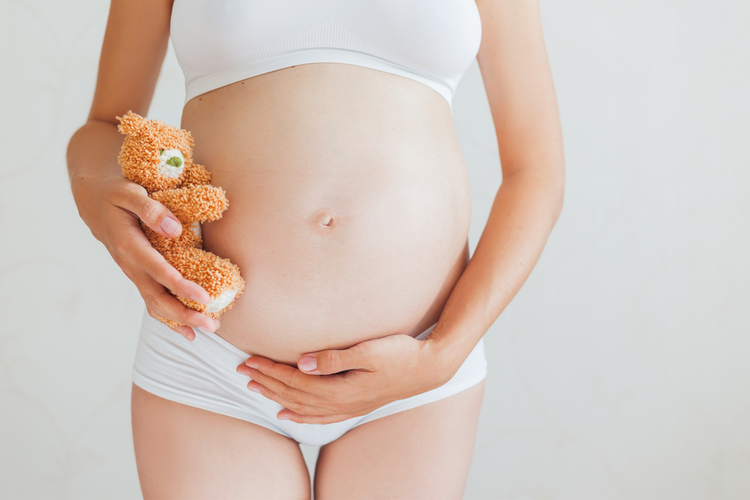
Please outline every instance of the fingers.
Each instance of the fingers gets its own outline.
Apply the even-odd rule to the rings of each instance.
[[[190,327],[182,325],[178,325],[170,328],[174,331],[182,335],[189,341],[195,340],[195,335],[194,331]]]
[[[137,265],[144,268],[151,277],[178,296],[206,304],[211,301],[211,297],[202,287],[183,278],[151,245],[137,224],[132,223],[132,217],[127,220],[119,219],[119,223],[113,223],[106,242],[116,260],[121,267],[120,258],[126,256]],[[164,236],[175,237],[181,233],[182,225],[171,212],[158,202],[148,197],[144,188],[122,178],[109,196],[116,209],[125,210],[135,215],[154,231]]]
[[[161,254],[152,247],[138,226],[134,225],[123,229],[120,237],[123,241],[114,241],[113,245],[120,259],[128,259],[136,267],[142,268],[153,280],[172,291],[175,295],[206,304],[211,301],[210,295],[200,286],[183,278],[181,274],[168,263]],[[120,261],[116,259],[121,266]]]
[[[253,356],[237,367],[237,371],[252,378],[247,388],[253,389],[289,408],[288,403],[295,403],[318,408],[316,414],[344,413],[343,402],[347,402],[346,412],[370,400],[365,393],[364,398],[361,388],[366,386],[372,374],[366,371],[351,371],[345,374],[336,374],[323,377],[304,374],[293,367],[258,356]],[[355,387],[355,394],[350,390]],[[357,379],[356,384],[352,379]]]
[[[149,197],[145,189],[137,184],[128,181],[124,181],[127,182],[124,189],[117,190],[113,200],[114,204],[134,214],[146,225],[154,231],[163,236],[173,238],[178,237],[181,233],[182,229],[182,225],[174,214],[163,205],[157,201]]]
[[[138,218],[155,231],[165,237],[175,237],[180,235],[182,226],[173,214],[162,205],[148,197],[144,188],[118,175],[101,179],[94,178],[82,192],[87,192],[91,195],[83,198],[79,205],[79,211],[94,235],[105,245],[117,264],[136,286],[143,297],[150,315],[154,317],[181,323],[188,326],[169,324],[170,328],[191,340],[195,335],[190,327],[200,327],[214,332],[219,326],[218,321],[196,311],[189,309],[167,292],[166,287],[177,296],[208,304],[212,298],[202,287],[183,278],[151,245],[141,229]]]
[[[137,268],[127,275],[135,284],[142,296],[150,315],[155,318],[165,318],[182,323],[190,327],[199,327],[214,333],[220,326],[219,321],[186,307],[179,301],[168,293],[165,288],[155,281],[144,271]],[[184,328],[177,327],[173,329],[190,340],[194,337],[194,332],[189,332]]]
[[[248,375],[253,379],[275,390],[280,386],[286,387],[306,393],[313,393],[323,395],[328,395],[321,392],[322,388],[318,377],[310,376],[302,373],[293,367],[282,363],[277,363],[265,358],[255,356],[250,358],[242,365],[238,366],[237,371]],[[327,380],[329,384],[334,380]],[[264,383],[268,381],[270,385]],[[281,391],[283,395],[285,391]]]
[[[339,375],[315,376],[304,374],[293,367],[258,356],[253,356],[237,368],[238,372],[249,376],[251,380],[248,384],[248,388],[285,407],[278,415],[280,419],[287,419],[300,423],[329,423],[341,421],[367,413],[378,406],[372,406],[371,397],[360,398],[369,391],[361,389],[368,386],[368,381],[353,382],[351,378],[362,378],[369,379],[374,373],[366,371],[354,370]],[[351,388],[356,388],[353,394]]]
[[[165,318],[161,317],[157,317],[149,311],[150,315],[151,315],[174,331],[182,335],[189,341],[194,340],[195,336],[194,331],[189,327],[182,325],[175,321]]]
[[[291,420],[301,423],[326,423],[342,421],[357,415],[342,412],[342,409],[332,403],[321,400],[321,405],[312,404],[320,398],[312,398],[310,394],[292,389],[279,382],[264,376],[256,370],[255,371],[241,364],[237,371],[246,374],[254,378],[248,384],[248,388],[279,404],[285,408],[276,416],[283,420]],[[362,415],[368,412],[363,410]]]
[[[258,393],[269,399],[273,400],[285,407],[301,413],[326,414],[332,414],[335,410],[327,409],[324,405],[327,403],[319,397],[287,386],[271,378],[264,376],[256,370],[245,367],[244,371],[238,370],[238,372],[250,376],[251,380],[247,385],[248,389]]]
[[[366,414],[367,413],[355,414],[327,415],[303,415],[285,408],[277,414],[277,418],[281,420],[290,420],[297,423],[312,424],[326,424],[340,422],[352,418]]]
[[[298,362],[298,366],[301,371],[307,374],[316,375],[322,375],[333,374],[353,369],[366,370],[370,367],[366,353],[366,348],[361,347],[361,345],[356,345],[351,348],[344,350],[330,350],[304,355]]]

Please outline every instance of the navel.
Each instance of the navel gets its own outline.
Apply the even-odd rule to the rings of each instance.
[[[330,207],[323,207],[312,212],[307,220],[307,224],[327,233],[341,227],[342,220],[340,216],[336,211],[336,210]]]
[[[332,211],[327,209],[320,209],[311,217],[310,222],[316,226],[320,228],[332,228],[334,225],[334,216]]]

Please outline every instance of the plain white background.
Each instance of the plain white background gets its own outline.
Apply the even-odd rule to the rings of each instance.
[[[466,499],[750,499],[750,263],[750,4],[743,0],[541,0],[544,28],[562,116],[567,162],[567,190],[564,210],[542,257],[527,283],[485,337],[490,365],[485,402]],[[141,297],[78,217],[69,189],[64,157],[67,140],[88,114],[108,7],[106,0],[0,0],[0,367],[0,498],[140,498],[129,426],[130,375],[142,307]],[[475,62],[462,80],[454,105],[454,118],[471,179],[474,215],[469,243],[474,249],[501,178],[497,147],[479,71]],[[170,51],[149,115],[178,125],[184,94],[182,75]]]

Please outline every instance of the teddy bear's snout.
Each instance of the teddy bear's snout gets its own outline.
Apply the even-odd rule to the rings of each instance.
[[[159,149],[159,171],[162,176],[170,178],[178,178],[183,173],[185,160],[183,153],[178,149],[171,149],[167,150],[163,149]]]

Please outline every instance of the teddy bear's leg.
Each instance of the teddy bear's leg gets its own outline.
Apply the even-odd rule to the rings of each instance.
[[[245,283],[240,274],[239,268],[228,260],[197,248],[176,248],[164,255],[165,259],[180,272],[184,278],[201,286],[208,292],[212,299],[208,305],[180,297],[176,297],[188,307],[199,311],[213,318],[219,318],[222,313],[231,308],[236,298],[242,293]]]
[[[166,238],[157,233],[152,230],[141,221],[141,227],[144,233],[151,244],[161,255],[172,250],[177,247],[186,247],[202,248],[203,241],[201,235],[201,229],[200,222],[195,222],[182,224],[182,232],[178,238]]]
[[[154,192],[149,196],[164,205],[181,221],[199,221],[203,222],[217,220],[228,207],[228,201],[224,193],[223,189],[208,185],[185,187],[178,189]]]

